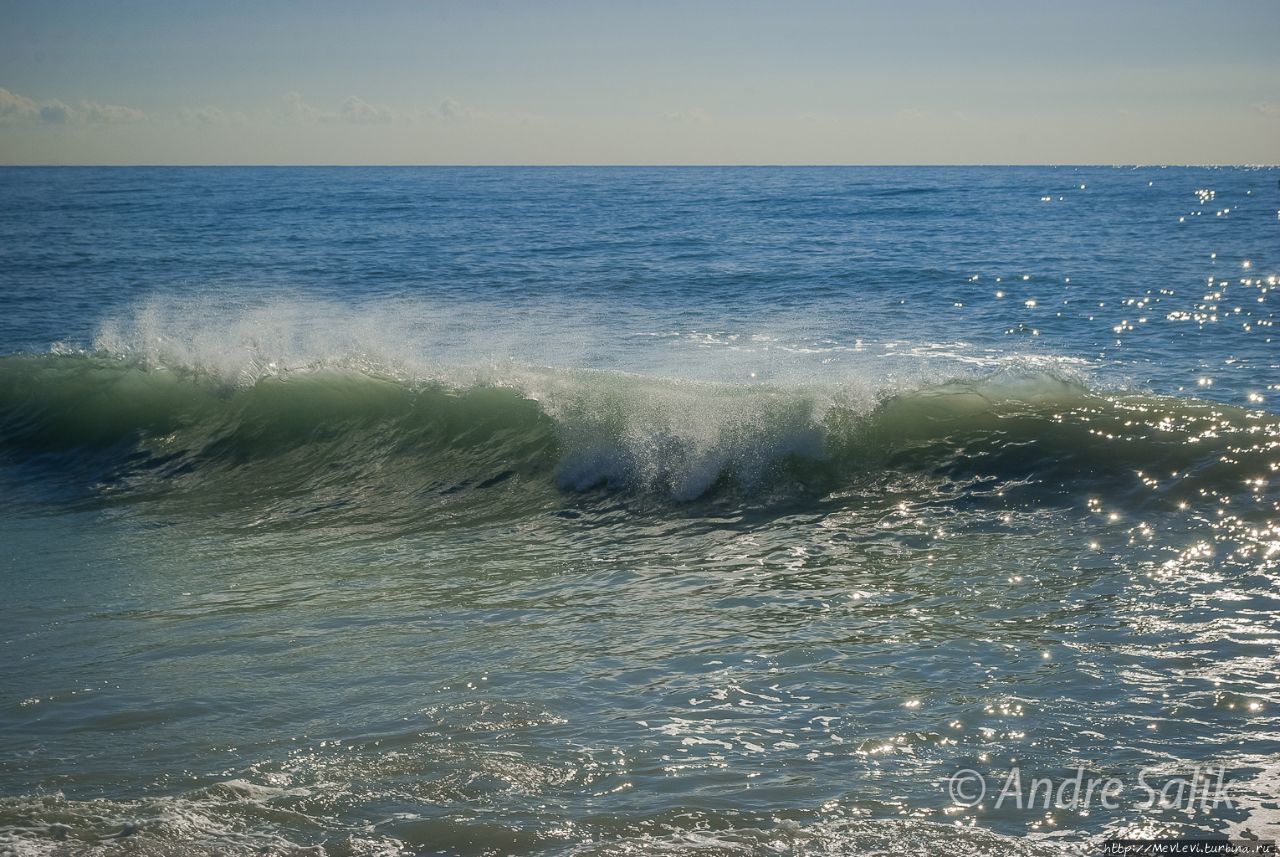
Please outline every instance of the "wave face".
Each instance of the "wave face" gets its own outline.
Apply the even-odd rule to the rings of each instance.
[[[1234,492],[1248,479],[1273,469],[1280,431],[1273,415],[1190,399],[1098,392],[1054,374],[1000,374],[877,393],[851,386],[788,388],[657,379],[609,372],[525,368],[464,383],[410,380],[343,367],[312,368],[233,383],[205,371],[150,366],[110,355],[15,356],[0,360],[0,439],[8,462],[91,474],[107,488],[148,494],[218,488],[255,495],[330,489],[425,498],[523,485],[573,492],[636,492],[679,502],[727,496],[761,499],[828,495],[892,471],[1034,485],[1045,496],[1126,490],[1155,503],[1178,503],[1206,492]]]

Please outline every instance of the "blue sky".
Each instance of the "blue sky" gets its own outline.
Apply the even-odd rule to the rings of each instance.
[[[1202,2],[823,2],[547,3],[483,2],[0,2],[0,163],[1276,163],[1280,151],[1280,2],[1265,0]]]

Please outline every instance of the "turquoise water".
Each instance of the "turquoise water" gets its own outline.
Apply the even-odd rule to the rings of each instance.
[[[1279,833],[1280,342],[1273,342],[1280,257],[1280,174],[1274,169],[1054,168],[594,169],[0,169],[0,515],[0,854],[243,854],[1060,853],[1113,836]],[[1059,782],[1081,770],[1124,783],[1118,807],[994,805],[1010,769]],[[1159,784],[1200,770],[1228,782],[1228,804],[1146,806],[1138,775]],[[977,807],[954,798],[952,774],[972,768],[993,784]]]

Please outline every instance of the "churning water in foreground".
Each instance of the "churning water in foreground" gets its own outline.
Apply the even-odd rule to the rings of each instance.
[[[1273,338],[1280,259],[1280,192],[1275,169],[871,169],[0,169],[0,753],[0,854],[824,853],[1055,854],[1111,836],[1280,834],[1280,350]],[[1116,806],[995,805],[1012,768],[1024,778],[1116,777],[1124,787]],[[1226,804],[1181,799],[1150,807],[1144,787],[1198,774],[1228,783]],[[949,788],[964,768],[993,784],[976,807]]]

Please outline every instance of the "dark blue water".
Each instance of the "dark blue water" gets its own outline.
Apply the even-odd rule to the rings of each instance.
[[[1206,372],[1214,376],[1213,396],[1236,402],[1274,369],[1266,278],[1280,266],[1280,191],[1275,170],[1082,168],[292,169],[32,169],[3,172],[1,348],[42,351],[53,341],[91,342],[104,317],[127,317],[148,299],[179,302],[229,290],[239,303],[306,296],[351,303],[410,299],[461,310],[481,328],[505,314],[565,305],[609,328],[749,332],[787,320],[812,336],[930,344],[957,342],[981,351],[1045,353],[1121,369],[1138,382],[1169,393]],[[626,364],[626,356],[602,353],[597,362]],[[1215,298],[1223,280],[1235,290]]]
[[[1273,342],[1280,255],[1280,172],[1274,169],[1068,168],[2,169],[0,175],[0,573],[6,628],[0,635],[0,846],[21,853],[528,853],[1053,852],[1113,835],[1276,835],[1280,546],[1280,342]],[[1060,782],[1081,769],[1125,784],[1119,806],[997,807],[994,794],[1011,769]],[[1209,771],[1232,784],[1227,805],[1146,804],[1139,778],[1160,783]],[[997,785],[974,807],[948,790],[961,768]]]

